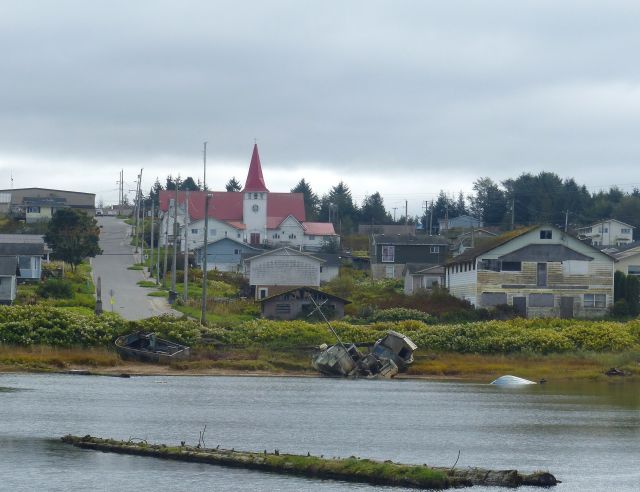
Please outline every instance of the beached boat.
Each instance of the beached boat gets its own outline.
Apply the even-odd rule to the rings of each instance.
[[[367,354],[363,353],[353,344],[346,345],[341,342],[332,346],[322,345],[312,359],[312,364],[315,369],[326,375],[348,377],[387,378],[392,378],[400,372],[405,372],[413,360],[413,352],[418,348],[409,338],[400,333],[390,330],[384,337],[376,341]]]
[[[189,358],[190,354],[190,347],[156,337],[155,333],[134,332],[117,338],[115,342],[116,350],[123,359],[140,361],[144,362],[161,363],[167,364],[174,360],[180,360]]]

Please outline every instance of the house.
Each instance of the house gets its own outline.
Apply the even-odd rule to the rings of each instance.
[[[484,238],[497,236],[497,234],[486,229],[481,228],[461,233],[454,239],[451,248],[451,252],[454,257],[462,253],[466,250],[474,247],[482,242]]]
[[[23,188],[19,189],[0,190],[0,210],[10,214],[19,220],[24,220],[28,223],[40,222],[49,220],[58,209],[65,208],[71,208],[81,210],[91,215],[95,214],[95,194],[89,193],[41,188]]]
[[[483,223],[480,219],[467,215],[461,215],[456,217],[442,218],[438,218],[439,229],[439,233],[443,234],[452,229],[462,229],[462,230],[483,228]]]
[[[6,256],[17,257],[20,271],[18,278],[18,282],[27,281],[40,281],[42,270],[42,261],[48,261],[49,255],[51,251],[46,244],[42,235],[30,234],[0,234],[0,257]]]
[[[16,257],[5,256],[7,257],[0,257],[0,304],[9,305],[16,299],[17,281],[18,261]]]
[[[407,296],[413,294],[419,290],[429,290],[435,287],[440,287],[444,286],[445,274],[445,270],[443,265],[437,265],[417,263],[407,263],[404,270],[404,292]]]
[[[404,274],[404,269],[407,263],[444,264],[448,255],[449,244],[445,238],[439,236],[417,235],[397,235],[373,234],[370,239],[370,258],[372,279],[388,278],[401,279]]]
[[[207,270],[216,270],[230,272],[238,272],[240,268],[242,255],[256,255],[263,251],[233,238],[225,237],[214,240],[208,243],[207,250]],[[193,249],[196,264],[202,269],[203,263],[203,245],[199,245]]]
[[[331,294],[326,293],[310,287],[298,287],[264,298],[260,300],[262,317],[271,319],[288,320],[295,319],[301,317],[305,318],[316,309],[315,303],[321,307],[322,311],[325,316],[330,319],[339,319],[344,317],[344,306],[350,303],[350,301]]]
[[[496,237],[481,246],[466,251],[446,264],[446,285],[452,295],[467,300],[476,307],[490,307],[506,304],[511,305],[525,317],[596,317],[605,315],[613,302],[613,285],[614,259],[596,248],[553,226],[534,226],[521,229]]]
[[[635,242],[620,248],[616,252],[610,253],[616,260],[616,270],[628,275],[640,276],[640,242]]]
[[[321,268],[326,261],[308,253],[287,247],[282,247],[243,259],[244,273],[248,277],[250,286],[255,293],[255,299],[263,299],[283,290],[282,287],[319,287],[321,280]]]
[[[330,253],[315,253],[314,251],[313,256],[315,257],[324,260],[324,262],[320,267],[320,280],[321,284],[328,282],[339,276],[340,269],[341,263],[341,258],[338,254]]]
[[[306,221],[304,198],[303,193],[283,193],[271,192],[267,189],[263,175],[257,145],[254,145],[253,152],[245,185],[241,192],[167,191],[160,191],[159,205],[162,216],[160,235],[162,245],[172,243],[174,215],[180,228],[184,227],[184,220],[188,207],[187,234],[190,250],[203,243],[205,215],[209,216],[208,227],[208,240],[228,237],[255,246],[276,248],[285,246],[310,251],[319,251],[324,247],[340,241],[332,223]],[[210,197],[207,212],[205,213],[207,193]],[[184,237],[184,230],[180,230],[180,238]],[[177,199],[177,207],[173,206]]]
[[[625,245],[633,242],[633,230],[635,227],[615,219],[610,219],[598,222],[590,226],[576,229],[577,234],[580,239],[590,240],[592,245],[600,248],[604,248]]]

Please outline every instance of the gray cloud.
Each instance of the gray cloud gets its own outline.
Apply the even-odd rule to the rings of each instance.
[[[67,168],[86,177],[89,189],[102,190],[94,177],[120,167],[147,168],[153,178],[173,169],[185,175],[198,173],[201,141],[211,140],[211,159],[229,163],[222,181],[241,170],[256,136],[274,174],[281,177],[271,188],[283,189],[306,173],[322,171],[315,186],[321,192],[333,182],[322,180],[344,177],[360,197],[381,181],[388,201],[401,194],[426,197],[442,188],[468,190],[479,175],[501,179],[527,171],[551,170],[594,186],[640,182],[638,175],[628,172],[639,158],[640,68],[634,59],[640,40],[636,23],[640,9],[636,2],[603,2],[415,1],[232,2],[188,1],[104,2],[23,0],[3,2],[0,11],[0,165],[3,172],[37,161],[43,170],[37,178],[57,182],[59,163],[75,163]],[[298,173],[286,181],[284,171],[294,166]]]

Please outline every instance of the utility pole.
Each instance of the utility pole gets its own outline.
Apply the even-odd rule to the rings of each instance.
[[[512,198],[511,207],[511,230],[513,230],[515,225],[515,198]]]
[[[169,214],[169,209],[167,212],[167,217],[164,234],[165,235],[164,248],[164,254],[163,273],[162,277],[163,281],[163,287],[166,287],[166,279],[168,260],[168,230],[170,217]]]
[[[188,301],[188,270],[189,266],[188,264],[189,254],[188,233],[189,205],[189,190],[186,190],[185,206],[184,227],[184,240],[185,244],[184,251],[184,289],[183,296],[185,303]]]
[[[145,219],[145,215],[144,198],[141,193],[141,212],[142,210],[141,216],[140,239],[141,250],[140,263],[144,263],[145,239],[144,241]]]
[[[398,207],[393,207],[393,218],[395,224],[396,221],[396,211]]]
[[[152,197],[151,204],[151,222],[150,245],[150,254],[149,271],[153,279],[153,272],[155,263],[155,259],[154,250],[155,252],[154,243],[154,228],[155,218],[154,213],[155,211],[154,200]]]
[[[409,224],[408,223],[408,200],[405,200],[405,225]]]
[[[160,281],[160,244],[161,226],[161,222],[158,226],[158,238],[156,242],[156,252],[157,250],[156,259],[156,285],[159,285]],[[158,203],[158,208],[159,210],[160,206]],[[160,215],[159,212],[158,215]]]
[[[178,221],[177,217],[178,213],[178,192],[180,178],[178,177],[175,182],[174,214],[173,227],[173,253],[171,277],[171,286],[169,294],[169,298],[170,302],[174,301],[177,295],[176,290],[176,271],[177,255],[178,233]]]
[[[429,234],[430,236],[433,235],[433,216],[434,206],[434,202],[432,199],[429,211]]]
[[[568,231],[568,221],[569,211],[567,208],[565,215],[565,223],[564,232],[567,233]]]
[[[201,317],[200,321],[202,325],[206,325],[207,321],[206,319],[207,301],[207,283],[208,253],[207,248],[208,244],[208,232],[209,202],[211,194],[207,191],[206,180],[207,152],[207,142],[204,142],[203,161],[204,175],[203,188],[206,194],[205,200],[204,221],[204,231],[203,250],[202,269],[203,275],[201,307]]]

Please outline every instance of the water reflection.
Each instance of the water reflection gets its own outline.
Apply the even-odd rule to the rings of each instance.
[[[406,462],[451,466],[461,450],[459,466],[483,466],[495,468],[548,469],[564,481],[557,491],[610,490],[614,475],[615,490],[635,490],[640,477],[637,465],[640,455],[640,385],[636,383],[552,383],[521,388],[499,388],[488,385],[415,381],[349,381],[328,379],[227,377],[214,378],[176,377],[126,379],[56,375],[0,375],[0,386],[34,390],[0,393],[0,470],[4,488],[16,490],[124,490],[186,490],[196,488],[226,490],[374,490],[378,488],[333,482],[322,482],[193,464],[159,462],[155,459],[113,455],[74,449],[54,439],[66,433],[99,435],[125,439],[136,437],[165,443],[197,442],[199,431],[207,424],[206,445],[253,450],[271,449],[328,456],[357,456]]]

